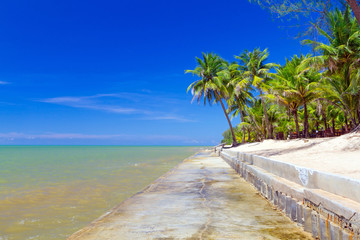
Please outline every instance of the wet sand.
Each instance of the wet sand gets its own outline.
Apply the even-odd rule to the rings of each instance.
[[[220,158],[209,154],[200,154],[188,159],[160,178],[147,188],[122,203],[110,212],[74,234],[68,240],[121,239],[294,239],[312,239],[311,235],[305,232],[281,213],[273,208],[251,185],[246,182],[226,163]]]

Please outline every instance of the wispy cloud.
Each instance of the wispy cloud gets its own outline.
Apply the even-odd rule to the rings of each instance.
[[[0,85],[3,85],[10,84],[10,82],[2,81],[0,81]]]
[[[196,120],[186,118],[181,116],[171,115],[161,115],[157,116],[152,116],[146,117],[143,119],[150,120],[172,120],[180,122],[196,122]]]
[[[151,92],[147,93],[135,93],[124,92],[120,93],[99,94],[88,96],[65,96],[36,100],[40,102],[61,105],[70,107],[96,110],[110,112],[120,114],[132,114],[142,116],[138,119],[151,120],[165,120],[181,122],[195,122],[194,120],[175,114],[170,114],[167,112],[155,110],[164,103],[175,105],[178,104],[182,104],[182,100],[162,96],[152,95]],[[145,107],[143,108],[138,108],[138,106]]]
[[[39,100],[40,102],[53,103],[61,104],[74,103],[79,102],[84,99],[80,97],[56,97],[54,98],[49,98],[41,100]]]
[[[94,101],[97,99],[107,97],[112,97],[115,95],[111,94],[99,94],[97,95],[81,97],[69,97],[71,96],[62,97],[48,98],[46,99],[38,100],[39,102],[50,103],[72,107],[89,109],[98,110],[116,113],[124,114],[137,113],[142,112],[141,110],[132,108],[123,107],[115,105],[111,105],[100,103],[98,102],[100,101]]]

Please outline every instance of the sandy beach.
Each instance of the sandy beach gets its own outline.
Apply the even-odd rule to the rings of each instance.
[[[276,160],[314,169],[320,171],[341,175],[356,179],[360,179],[360,133],[351,133],[342,136],[329,138],[304,139],[284,140],[266,140],[262,142],[249,143],[230,149],[230,151],[237,152],[241,152],[263,156]]]

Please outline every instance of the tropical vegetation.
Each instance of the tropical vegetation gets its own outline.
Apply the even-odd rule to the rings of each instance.
[[[251,51],[245,51],[235,57],[231,63],[212,53],[203,53],[202,59],[196,57],[198,65],[194,70],[186,70],[186,73],[192,73],[200,78],[191,84],[188,89],[193,95],[193,100],[201,101],[211,104],[219,103],[222,107],[230,129],[223,133],[223,142],[235,146],[240,143],[259,141],[266,139],[281,139],[301,137],[305,138],[323,136],[336,136],[359,128],[360,120],[360,27],[350,8],[346,6],[344,10],[335,9],[326,13],[325,23],[321,27],[315,26],[318,33],[323,41],[308,39],[302,41],[302,44],[313,46],[314,54],[296,55],[285,59],[285,64],[281,65],[269,62],[269,50],[257,48]],[[235,118],[239,117],[240,122],[236,127],[231,125],[230,117]]]

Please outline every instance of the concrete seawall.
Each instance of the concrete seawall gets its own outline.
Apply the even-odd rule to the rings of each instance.
[[[229,165],[247,181],[254,185],[263,196],[277,208],[285,213],[290,219],[303,227],[305,231],[312,233],[314,238],[322,239],[338,239],[342,240],[353,239],[360,239],[360,181],[358,180],[294,165],[254,155],[217,148],[218,153]]]

